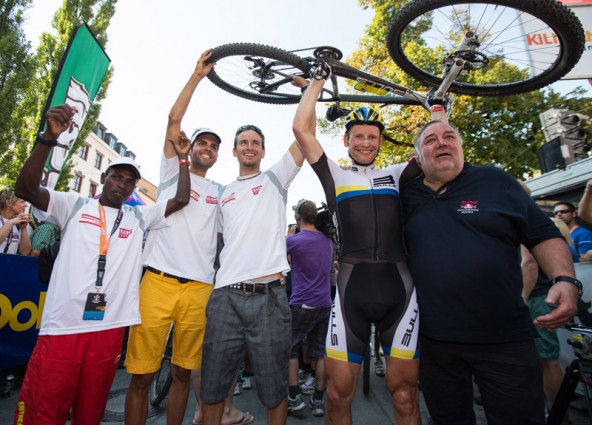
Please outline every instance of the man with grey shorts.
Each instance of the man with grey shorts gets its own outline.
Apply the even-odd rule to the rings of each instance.
[[[289,269],[285,241],[287,189],[305,160],[295,141],[279,161],[267,171],[260,171],[260,164],[265,154],[264,135],[257,126],[247,125],[239,128],[235,136],[233,152],[239,163],[239,177],[220,191],[219,203],[224,245],[220,257],[220,267],[216,279],[216,284],[206,310],[207,321],[203,346],[202,391],[204,425],[220,424],[224,401],[246,351],[256,382],[259,399],[268,408],[268,424],[285,424],[287,413],[288,362],[290,349],[291,325],[290,309],[287,300],[284,275]]]

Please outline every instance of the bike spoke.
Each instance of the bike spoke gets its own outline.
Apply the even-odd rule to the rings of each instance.
[[[527,91],[548,84],[565,74],[579,59],[583,46],[583,32],[580,24],[569,10],[549,0],[527,1],[509,0],[474,2],[448,0],[424,0],[410,2],[394,19],[388,33],[388,47],[392,57],[402,69],[414,77],[434,86],[442,79],[447,63],[452,63],[458,57],[468,62],[470,71],[463,71],[452,85],[451,90],[469,94],[494,94]],[[434,72],[433,63],[443,64],[438,72]],[[407,51],[412,52],[423,51],[424,55],[407,55]],[[475,61],[475,67],[470,67],[471,61]],[[492,68],[496,74],[490,75]],[[425,55],[431,55],[430,61]]]

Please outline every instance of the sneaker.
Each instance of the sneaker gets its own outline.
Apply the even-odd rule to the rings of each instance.
[[[312,415],[316,417],[321,417],[325,414],[323,402],[321,399],[318,400],[311,397],[309,401],[309,406],[312,410]]]
[[[247,390],[251,389],[252,388],[251,377],[249,376],[244,376],[242,379],[242,389]]]
[[[294,398],[292,398],[288,396],[288,412],[291,413],[300,411],[306,408],[306,406],[300,394],[299,394]]]
[[[380,377],[384,377],[385,375],[385,370],[383,362],[381,359],[377,359],[375,363],[375,374]]]
[[[235,386],[234,392],[234,396],[236,396],[240,395],[240,386],[238,382],[237,382]]]
[[[305,383],[308,378],[310,377],[310,373],[307,372],[299,368],[298,375],[299,384],[301,384]]]
[[[316,388],[316,381],[315,377],[311,376],[309,376],[305,383],[303,383],[300,387],[300,391],[302,394],[309,395],[313,394]]]

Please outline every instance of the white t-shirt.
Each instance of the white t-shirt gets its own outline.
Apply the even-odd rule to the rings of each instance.
[[[224,187],[220,199],[220,209],[224,244],[220,259],[220,269],[216,278],[216,288],[220,288],[234,283],[290,270],[289,269],[286,252],[285,234],[287,226],[286,215],[287,189],[300,169],[296,164],[289,150],[277,164],[253,178],[245,180],[237,180]]]
[[[181,210],[170,215],[166,220],[168,227],[150,231],[144,249],[144,264],[173,275],[205,283],[213,284],[214,278],[214,266],[219,228],[217,211],[219,195],[222,185],[190,173],[191,181],[191,195],[189,204]],[[179,172],[178,160],[176,156],[168,159],[163,155],[161,162],[161,182],[159,186],[157,197],[158,201],[171,199],[176,193]]]
[[[97,199],[90,199],[70,218],[73,208],[80,197],[76,194],[59,192],[49,190],[50,198],[47,214],[49,222],[56,224],[62,229],[62,234],[59,255],[55,263],[48,288],[41,322],[40,335],[62,335],[105,330],[139,324],[140,320],[138,296],[138,290],[141,273],[141,253],[144,230],[166,225],[164,217],[167,202],[159,202],[153,205],[133,207],[122,205],[122,219],[115,233],[110,237],[106,259],[106,266],[101,292],[106,294],[107,303],[103,320],[83,320],[83,314],[88,294],[96,292],[97,265],[100,248],[100,221]],[[110,235],[118,213],[117,209],[105,207],[106,231]]]
[[[4,240],[0,241],[0,253],[17,254],[18,248],[20,241],[20,230],[17,225],[13,225],[11,230],[8,234]],[[0,227],[10,220],[3,217],[0,217]],[[8,248],[5,253],[5,251],[8,243]]]

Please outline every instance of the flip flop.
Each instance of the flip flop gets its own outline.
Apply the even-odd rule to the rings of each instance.
[[[234,423],[233,425],[244,425],[249,424],[254,421],[254,416],[252,415],[247,411],[246,410],[243,414],[243,415],[239,422]]]

